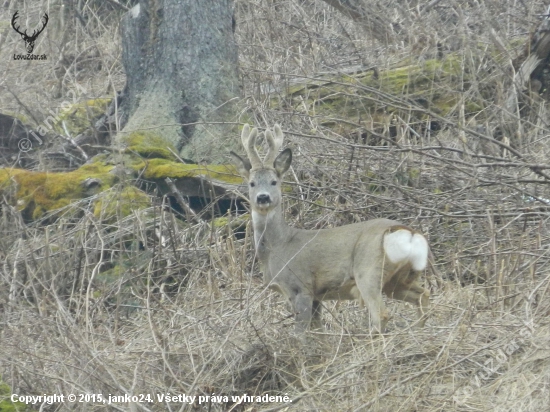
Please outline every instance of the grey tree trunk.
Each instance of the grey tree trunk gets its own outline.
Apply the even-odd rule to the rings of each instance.
[[[156,146],[170,146],[184,157],[196,161],[219,162],[236,141],[231,132],[236,115],[236,102],[241,90],[238,73],[238,52],[234,37],[233,0],[142,0],[123,17],[121,28],[123,47],[123,61],[128,81],[120,108],[122,128],[118,139],[131,148],[147,146],[154,152]]]

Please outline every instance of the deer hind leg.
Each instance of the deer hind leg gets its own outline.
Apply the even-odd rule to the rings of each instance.
[[[415,326],[417,328],[423,328],[425,324],[429,307],[429,298],[430,292],[414,282],[409,284],[397,284],[392,293],[387,295],[393,298],[414,304],[418,307],[418,321]]]
[[[311,330],[316,330],[323,329],[322,318],[322,302],[313,299],[312,310]]]
[[[360,273],[355,273],[356,283],[362,298],[368,309],[372,325],[377,332],[384,333],[389,316],[382,298],[382,290],[381,286],[382,282],[382,270],[378,270],[374,264],[367,269],[363,269]]]

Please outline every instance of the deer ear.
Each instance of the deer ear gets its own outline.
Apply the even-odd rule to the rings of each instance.
[[[287,148],[280,153],[275,159],[273,165],[278,175],[280,176],[284,175],[289,168],[291,164],[292,160],[292,153],[290,148]]]
[[[251,163],[247,160],[249,159],[244,159],[233,151],[230,151],[230,155],[232,156],[232,160],[239,173],[243,178],[247,179],[249,178],[249,174],[251,167]]]

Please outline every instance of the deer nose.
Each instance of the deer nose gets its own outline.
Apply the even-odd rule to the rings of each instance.
[[[257,202],[258,204],[262,204],[269,203],[270,202],[270,198],[268,194],[259,194],[257,197]]]

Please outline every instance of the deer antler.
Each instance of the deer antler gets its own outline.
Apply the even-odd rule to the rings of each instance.
[[[258,130],[254,127],[250,132],[250,126],[247,124],[245,124],[242,131],[241,137],[242,143],[247,153],[252,169],[262,168],[262,162],[255,146]]]
[[[283,143],[284,137],[283,133],[279,125],[277,123],[274,127],[274,135],[270,130],[266,130],[265,135],[266,140],[268,144],[268,151],[263,162],[266,166],[270,167],[273,163],[278,154],[279,150]]]

